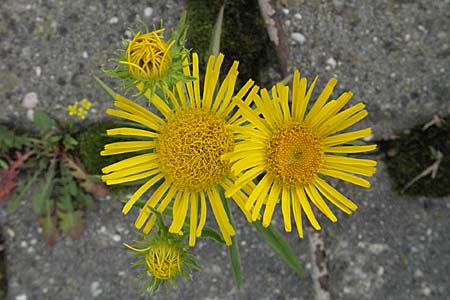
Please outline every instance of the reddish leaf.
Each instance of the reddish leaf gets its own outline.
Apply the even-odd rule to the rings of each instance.
[[[42,217],[38,220],[42,228],[43,232],[43,237],[46,244],[50,247],[54,245],[57,239],[58,235],[58,233],[56,225],[56,217],[46,216],[48,217]]]

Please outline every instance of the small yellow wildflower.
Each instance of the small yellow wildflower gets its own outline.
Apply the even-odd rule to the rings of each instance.
[[[78,112],[78,103],[77,101],[72,104],[73,105],[68,105],[67,108],[68,114],[71,116],[76,115]]]
[[[77,112],[77,116],[82,120],[84,120],[88,112],[83,107],[79,107]]]
[[[306,78],[300,78],[300,72],[295,70],[293,81],[292,102],[289,101],[289,87],[279,84],[273,87],[271,95],[263,88],[258,96],[247,98],[246,103],[236,98],[240,113],[251,125],[246,127],[236,127],[239,140],[236,144],[234,152],[224,155],[222,159],[228,159],[233,163],[232,170],[241,175],[232,187],[225,192],[226,197],[232,196],[248,182],[262,176],[246,201],[245,208],[252,211],[252,221],[257,220],[260,216],[261,207],[265,205],[262,221],[263,226],[267,227],[270,223],[276,206],[280,204],[284,219],[285,231],[291,231],[291,208],[299,236],[303,238],[302,221],[302,209],[314,228],[319,230],[320,226],[313,213],[308,199],[334,223],[338,220],[325,202],[323,196],[348,215],[356,210],[357,206],[325,181],[322,176],[328,176],[343,180],[366,188],[370,187],[370,182],[355,175],[371,176],[375,173],[377,162],[372,160],[346,157],[342,154],[363,152],[375,150],[377,145],[346,145],[350,142],[371,135],[371,128],[338,134],[360,121],[368,115],[363,102],[341,111],[353,95],[350,91],[343,93],[335,100],[327,102],[338,80],[332,78],[307,113],[308,103],[315,85],[317,76],[308,90]],[[255,102],[256,109],[252,110],[248,105]]]
[[[83,98],[81,101],[81,105],[84,109],[88,110],[92,107],[92,103],[91,102],[86,99],[88,98]]]

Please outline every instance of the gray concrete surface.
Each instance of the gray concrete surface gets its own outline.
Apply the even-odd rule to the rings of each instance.
[[[339,81],[337,91],[354,90],[354,99],[366,102],[370,115],[365,125],[373,126],[375,139],[391,136],[396,132],[430,119],[437,112],[445,113],[448,109],[450,51],[449,46],[450,1],[397,1],[391,0],[369,1],[309,1],[291,0],[281,11],[281,16],[290,44],[292,66],[299,68],[311,79],[316,73],[320,75],[319,87],[323,87],[330,76],[336,75]],[[169,27],[175,23],[185,3],[176,1],[24,1],[3,0],[0,4],[0,121],[32,128],[22,101],[27,93],[36,92],[38,101],[33,110],[44,110],[61,119],[66,118],[64,106],[85,97],[96,102],[88,120],[94,121],[104,117],[104,109],[112,104],[92,81],[92,75],[102,75],[98,68],[109,65],[106,60],[120,45],[120,38],[126,38],[127,27],[140,18],[149,23],[158,23],[161,17]],[[393,193],[382,160],[370,190],[364,190],[347,184],[338,184],[340,189],[359,204],[360,208],[353,216],[347,216],[338,212],[339,223],[334,224],[322,219],[330,272],[330,287],[332,299],[382,300],[422,299],[445,300],[450,296],[450,199],[401,198]],[[6,243],[9,300],[72,299],[137,299],[136,292],[139,284],[133,277],[138,273],[129,266],[131,259],[121,244],[136,238],[131,230],[134,217],[121,215],[118,199],[98,200],[98,210],[86,213],[87,228],[79,242],[62,237],[53,249],[42,245],[36,219],[28,202],[21,210],[7,216],[1,215],[1,227]],[[195,250],[204,271],[194,273],[194,281],[183,283],[178,290],[160,291],[153,299],[292,299],[313,299],[307,238],[300,242],[295,234],[287,235],[308,276],[300,279],[281,261],[238,215],[237,222],[245,279],[244,287],[238,291],[234,285],[225,249],[207,240],[199,242]],[[143,10],[148,7],[152,8],[152,15],[146,18]]]

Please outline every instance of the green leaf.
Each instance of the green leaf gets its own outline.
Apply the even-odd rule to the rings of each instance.
[[[216,56],[219,54],[220,50],[220,45],[222,29],[223,19],[224,9],[224,5],[222,5],[219,11],[213,30],[211,43],[210,50],[210,54]]]
[[[49,137],[48,140],[50,143],[55,144],[53,143],[58,143],[60,141],[61,137],[60,135],[53,135]]]
[[[224,244],[225,246],[225,242],[222,237],[217,231],[210,227],[206,226],[205,226],[202,231],[201,237],[204,238],[210,238],[221,244]]]
[[[0,168],[6,169],[10,168],[9,167],[6,161],[5,161],[1,159],[0,160]]]
[[[55,120],[50,117],[47,113],[38,111],[34,113],[34,123],[36,127],[40,132],[42,134],[44,134],[51,130],[54,127],[56,127],[56,123]]]
[[[110,97],[114,100],[115,100],[115,98],[116,92],[115,92],[100,79],[98,77],[94,76],[94,78],[96,81]]]
[[[50,169],[46,174],[44,183],[39,186],[36,192],[33,197],[33,204],[35,212],[39,214],[44,214],[53,208],[51,208],[51,201],[50,197],[53,189],[54,181],[53,183],[54,175],[54,170]]]
[[[238,288],[241,288],[243,282],[243,278],[241,268],[240,256],[239,251],[238,242],[235,234],[232,238],[232,245],[228,249],[230,260],[232,270],[234,279]],[[222,201],[228,217],[231,225],[235,228],[234,219],[227,200],[224,196],[224,191],[219,189],[219,193],[221,196]]]
[[[74,138],[68,134],[64,134],[63,141],[63,143],[65,150],[72,150],[78,145],[78,141]]]
[[[6,205],[6,212],[9,213],[15,211],[20,204],[20,202],[28,191],[32,184],[34,183],[41,172],[41,170],[40,170],[36,172],[31,177],[27,178],[24,182],[20,183],[19,187],[18,188],[11,196]]]
[[[303,271],[292,249],[289,245],[285,238],[279,233],[270,225],[266,228],[263,227],[261,221],[257,221],[252,223],[256,229],[266,240],[275,252],[293,269],[301,276],[303,277],[304,275]]]
[[[83,212],[78,210],[76,211],[66,211],[58,210],[57,213],[59,220],[60,227],[62,231],[73,239],[79,239],[83,231],[85,226],[83,218]]]
[[[43,231],[43,235],[45,243],[50,246],[53,246],[57,238],[58,233],[56,225],[56,221],[54,217],[48,215],[45,217],[40,218],[40,223]]]

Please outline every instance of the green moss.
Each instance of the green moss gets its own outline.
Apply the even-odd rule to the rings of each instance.
[[[436,176],[433,180],[430,175],[425,176],[417,181],[404,192],[404,194],[411,195],[422,195],[432,197],[442,197],[450,194],[450,176],[448,176],[448,170],[450,170],[450,117],[443,118],[441,128],[434,126],[429,127],[426,131],[422,130],[423,124],[414,128],[407,134],[403,134],[397,139],[382,143],[382,148],[386,153],[386,163],[389,174],[393,182],[395,190],[400,191],[414,178],[435,162],[431,154],[430,146],[431,147],[443,153],[443,157]]]
[[[114,138],[106,135],[106,130],[111,128],[122,127],[116,123],[109,121],[105,121],[91,125],[87,130],[81,132],[75,137],[79,143],[79,153],[76,154],[79,157],[86,168],[89,174],[102,174],[101,169],[106,166],[131,156],[130,154],[126,155],[100,156],[100,152],[103,148],[105,144],[121,141],[124,141],[119,138]]]
[[[276,57],[272,46],[268,36],[262,19],[259,14],[259,9],[257,0],[187,0],[187,15],[189,27],[188,34],[188,39],[189,47],[200,54],[200,58],[204,61],[208,52],[210,45],[212,30],[219,11],[222,4],[225,4],[223,24],[221,39],[221,52],[225,54],[224,70],[229,68],[235,59],[240,61],[239,70],[239,77],[242,82],[246,82],[250,77],[255,80],[259,80],[260,72],[261,67],[268,64],[271,57]]]

